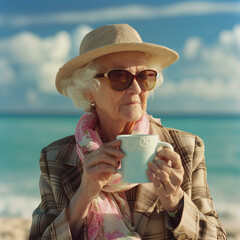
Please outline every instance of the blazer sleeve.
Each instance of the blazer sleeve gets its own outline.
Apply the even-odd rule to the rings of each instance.
[[[222,227],[217,214],[214,208],[213,204],[212,199],[209,193],[209,189],[207,181],[207,174],[204,153],[204,144],[202,140],[198,137],[196,137],[195,142],[195,150],[193,155],[192,170],[192,174],[191,193],[190,195],[184,192],[184,203],[182,215],[179,225],[175,229],[171,228],[171,225],[167,218],[167,225],[177,239],[201,239],[214,240],[219,239],[223,240],[227,239],[226,234]]]
[[[46,155],[44,151],[42,151],[40,159],[40,170],[41,168],[40,184],[41,202],[40,204],[33,213],[29,239],[32,240],[37,240],[41,239],[46,240],[54,239],[59,240],[68,240],[72,239],[71,232],[69,225],[67,214],[66,207],[59,213],[56,204],[55,198],[54,196],[50,179],[45,155]]]

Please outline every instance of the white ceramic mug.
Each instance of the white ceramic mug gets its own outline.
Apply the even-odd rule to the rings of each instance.
[[[147,163],[155,158],[157,149],[161,146],[169,148],[173,150],[172,145],[166,142],[160,142],[158,136],[159,135],[137,134],[135,135],[117,135],[117,139],[121,140],[121,150],[125,153],[125,157],[121,161],[121,167],[119,170],[122,176],[122,182],[131,183],[145,183],[149,182],[146,172],[147,168],[148,168]]]

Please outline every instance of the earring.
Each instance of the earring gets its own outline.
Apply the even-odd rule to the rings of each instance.
[[[94,102],[90,102],[90,105],[93,109],[95,107],[95,103]]]

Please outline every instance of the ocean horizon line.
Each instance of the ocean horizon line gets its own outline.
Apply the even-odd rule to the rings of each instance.
[[[19,112],[15,111],[17,112],[0,112],[0,117],[76,117],[81,116],[84,112],[85,111],[73,112]],[[167,117],[225,117],[236,118],[240,118],[240,113],[225,113],[221,112],[217,113],[200,113],[180,112],[182,113],[176,112],[171,113],[161,112],[153,112],[149,111],[148,113],[149,115]]]

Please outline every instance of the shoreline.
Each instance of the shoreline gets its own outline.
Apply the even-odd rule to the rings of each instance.
[[[29,232],[31,224],[31,219],[27,218],[15,217],[0,217],[0,240],[17,240],[15,239],[22,240],[27,240],[29,236]],[[240,240],[240,223],[233,219],[221,219],[222,224],[227,233],[228,236],[228,240]]]

